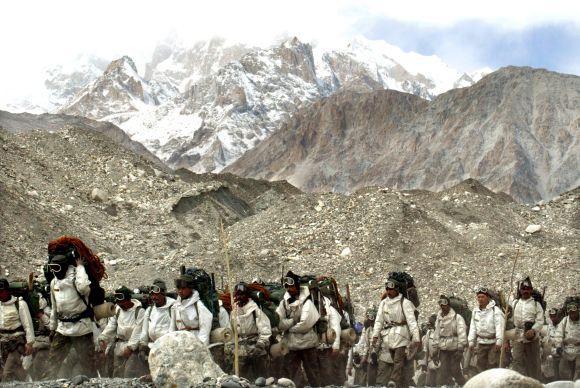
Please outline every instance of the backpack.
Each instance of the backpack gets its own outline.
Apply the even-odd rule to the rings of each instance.
[[[29,287],[29,283],[22,281],[18,281],[14,282],[10,282],[9,287],[11,295],[16,298],[15,306],[18,312],[20,308],[19,301],[22,300],[27,304],[32,321],[35,333],[36,332],[37,334],[40,326],[39,318],[38,320],[37,315],[40,310],[39,304],[40,298],[39,294],[37,290]]]
[[[452,309],[463,318],[466,324],[467,331],[468,333],[472,315],[472,310],[470,309],[466,300],[462,298],[454,296],[449,297],[450,302],[449,304]]]
[[[194,289],[198,291],[201,301],[207,309],[211,312],[213,317],[212,324],[212,329],[219,328],[219,311],[220,311],[218,294],[217,293],[214,282],[209,274],[201,268],[189,268],[184,271],[185,274],[193,277],[195,284]]]
[[[400,287],[399,291],[404,297],[412,302],[416,308],[420,306],[420,301],[417,289],[414,283],[414,280],[412,276],[406,272],[390,272],[387,277],[393,279],[398,282]]]
[[[332,305],[339,313],[341,317],[340,325],[342,330],[347,329],[351,327],[351,322],[344,313],[345,309],[345,304],[341,295],[340,294],[336,280],[331,277],[320,276],[318,280],[318,288],[321,295],[330,299]]]
[[[542,292],[535,288],[533,288],[532,293],[532,298],[541,305],[542,308],[545,313],[547,305]],[[518,285],[517,299],[521,299],[521,295],[519,290],[519,286]]]
[[[280,321],[280,318],[277,312],[276,313],[277,305],[270,298],[270,293],[266,287],[256,283],[252,283],[247,285],[250,292],[250,296],[252,300],[253,300],[269,319],[271,327],[277,327]]]

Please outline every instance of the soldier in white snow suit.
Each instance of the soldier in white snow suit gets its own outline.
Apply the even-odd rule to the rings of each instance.
[[[129,342],[132,344],[139,343],[139,355],[142,361],[146,364],[148,370],[148,364],[149,344],[152,343],[162,336],[170,332],[173,319],[173,314],[172,307],[175,302],[173,298],[166,296],[166,283],[160,279],[155,279],[150,289],[150,295],[152,303],[146,310],[143,319],[142,328],[140,332],[134,331]]]
[[[359,340],[353,349],[354,381],[355,385],[370,386],[374,386],[376,381],[377,365],[376,360],[371,360],[370,356],[371,352],[372,338],[372,334],[376,317],[377,309],[376,307],[370,307],[365,314],[365,318],[364,327]],[[348,372],[350,376],[350,370]]]
[[[434,345],[437,350],[440,367],[438,368],[436,384],[439,386],[452,384],[452,379],[454,379],[456,384],[462,386],[465,382],[461,369],[460,363],[463,356],[463,351],[467,345],[467,340],[466,323],[462,316],[456,313],[450,305],[450,300],[446,295],[441,295],[439,301],[440,311],[437,315],[434,333]]]
[[[435,386],[436,384],[437,374],[440,364],[437,348],[435,344],[435,324],[438,316],[434,314],[429,317],[426,332],[422,339],[422,347],[424,355],[423,359],[418,361],[418,363],[425,375],[425,381],[417,385],[422,386]]]
[[[543,360],[542,370],[545,378],[550,381],[556,381],[560,379],[559,374],[559,368],[560,356],[557,352],[556,343],[556,333],[558,324],[560,320],[557,309],[553,308],[548,311],[549,318],[545,337],[542,339],[544,352],[543,353]]]
[[[320,371],[317,350],[319,339],[314,327],[320,316],[311,298],[310,292],[307,286],[301,286],[299,276],[289,271],[283,281],[286,292],[276,311],[280,318],[278,328],[282,336],[282,340],[287,343],[290,352],[282,359],[282,375],[300,384],[300,377],[303,368],[310,386],[320,386]]]
[[[557,351],[561,356],[559,367],[559,371],[561,379],[571,380],[575,381],[580,379],[580,317],[577,304],[573,303],[567,306],[568,315],[562,319],[556,330],[555,340]]]
[[[32,354],[33,347],[35,340],[34,329],[27,303],[21,298],[14,297],[9,290],[9,283],[7,279],[0,279],[0,372],[1,382],[6,382],[16,380],[24,381],[25,377],[25,372],[22,366],[21,357]]]
[[[145,311],[138,300],[131,298],[132,294],[131,290],[123,286],[115,291],[116,311],[115,315],[109,319],[107,325],[98,338],[101,350],[107,349],[107,345],[112,346],[113,356],[113,377],[140,377],[140,372],[131,369],[128,361],[138,350],[139,343],[135,340],[140,334],[142,327]],[[132,337],[134,341],[131,342]]]
[[[178,297],[172,307],[174,313],[172,318],[170,331],[183,330],[189,331],[197,336],[199,340],[207,346],[209,346],[210,337],[210,333],[212,329],[213,317],[211,312],[200,299],[200,293],[195,289],[196,285],[194,278],[190,275],[182,274],[179,278],[175,280],[175,285],[178,293]]]
[[[479,372],[498,367],[500,353],[504,338],[504,314],[491,297],[487,288],[481,287],[476,292],[478,305],[473,311],[468,338],[469,347],[476,352],[477,360],[477,367]]]
[[[321,300],[320,319],[325,321],[327,327],[334,330],[336,334],[336,338],[331,345],[321,340],[318,346],[318,350],[320,369],[320,378],[322,383],[329,385],[335,385],[342,386],[345,379],[345,370],[338,367],[341,343],[340,332],[341,334],[341,316],[337,309],[333,306],[331,301],[328,297],[322,296]]]
[[[96,376],[96,355],[93,334],[94,323],[92,310],[88,304],[91,282],[86,271],[84,261],[81,257],[76,258],[69,255],[55,255],[48,265],[54,276],[50,284],[50,290],[52,310],[50,322],[50,327],[52,340],[48,357],[49,364],[42,377],[53,379],[57,377],[60,368],[72,347],[76,352],[81,369],[80,373],[90,376]]]
[[[240,283],[235,286],[234,293],[235,304],[234,305],[235,314],[232,314],[232,319],[231,326],[236,325],[239,338],[239,370],[240,376],[252,381],[261,376],[265,376],[268,372],[268,351],[272,332],[269,318],[250,297],[250,291],[246,283]]]
[[[515,371],[538,380],[541,380],[541,368],[540,341],[539,334],[544,324],[544,312],[541,304],[532,298],[533,287],[529,277],[520,282],[519,290],[520,298],[516,299],[512,302],[513,319],[516,332],[516,339],[512,341],[512,367]]]
[[[379,339],[382,339],[378,359],[377,384],[383,386],[394,383],[398,387],[404,387],[408,385],[409,379],[405,372],[408,363],[407,356],[407,347],[412,346],[419,348],[421,344],[419,330],[414,313],[416,308],[411,301],[405,298],[399,292],[400,286],[396,280],[388,279],[385,285],[387,297],[380,302],[373,330],[373,348],[377,346]]]

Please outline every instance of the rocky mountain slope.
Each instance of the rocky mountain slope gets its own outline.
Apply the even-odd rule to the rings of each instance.
[[[89,119],[83,117],[60,114],[42,114],[38,115],[27,113],[16,114],[0,110],[0,127],[9,132],[17,133],[34,131],[38,130],[45,131],[55,131],[65,127],[73,127],[80,128],[101,133],[120,145],[152,162],[157,168],[163,171],[170,171],[163,162],[145,148],[141,143],[131,140],[129,136],[122,130],[118,127],[108,122],[102,122]]]
[[[411,95],[390,91],[378,91],[368,94],[341,92],[298,111],[265,141],[236,161],[226,170],[244,176],[271,179],[285,179],[303,190],[351,192],[368,185],[382,185],[402,189],[419,188],[438,191],[472,177],[494,190],[506,192],[520,201],[532,202],[553,197],[580,184],[580,77],[529,68],[508,67],[490,74],[471,87],[453,90],[440,95],[429,102]]]
[[[405,91],[429,99],[449,89],[473,84],[484,73],[464,74],[450,68],[435,56],[428,57],[405,52],[384,42],[372,41],[359,37],[344,48],[327,51],[313,47],[294,38],[269,48],[258,49],[216,39],[185,49],[168,44],[160,45],[147,65],[144,77],[137,73],[133,61],[127,57],[114,61],[103,75],[81,90],[75,98],[61,107],[59,112],[114,122],[125,130],[133,139],[141,142],[172,167],[185,167],[197,172],[219,171],[269,135],[298,108],[342,90],[370,91],[380,89],[391,89]]]
[[[342,288],[349,282],[359,314],[368,303],[377,302],[387,271],[408,270],[417,280],[422,299],[422,317],[434,311],[436,299],[440,292],[454,292],[473,301],[472,287],[483,284],[507,288],[515,251],[519,249],[517,272],[530,274],[537,285],[546,285],[549,303],[558,303],[570,287],[578,283],[580,240],[579,189],[532,208],[513,202],[508,196],[495,194],[475,181],[467,181],[438,193],[423,191],[403,191],[369,186],[352,194],[306,194],[283,182],[256,181],[223,174],[164,173],[149,161],[124,148],[98,132],[69,127],[54,132],[34,131],[14,134],[0,129],[0,245],[3,249],[2,272],[12,278],[23,276],[30,270],[37,270],[44,261],[47,241],[63,234],[77,235],[86,241],[105,261],[109,277],[103,284],[109,289],[123,283],[135,286],[161,276],[171,284],[181,264],[201,266],[215,273],[219,285],[224,271],[223,246],[219,233],[219,219],[224,220],[236,279],[250,279],[255,276],[274,281],[285,270],[331,274],[337,277]],[[529,224],[541,225],[542,229],[534,234],[525,231]]]

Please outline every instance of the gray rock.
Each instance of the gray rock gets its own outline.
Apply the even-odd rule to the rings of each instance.
[[[519,373],[512,370],[499,368],[495,368],[483,372],[471,378],[464,386],[464,388],[478,388],[482,387],[505,388],[517,386],[529,388],[539,388],[543,387],[543,384],[536,380],[522,375]]]
[[[525,232],[529,234],[532,234],[540,231],[541,229],[542,231],[542,227],[541,225],[537,225],[531,224],[526,228]]]
[[[265,384],[268,386],[273,385],[276,381],[277,380],[273,377],[270,377],[265,380]]]
[[[287,378],[279,378],[277,382],[278,385],[284,387],[295,387],[295,385],[293,381]]]
[[[108,194],[103,190],[98,188],[93,188],[93,189],[90,196],[93,201],[100,202],[106,202],[108,198]]]
[[[198,338],[192,333],[185,331],[179,331],[166,334],[153,343],[149,358],[149,362],[152,379],[156,386],[193,386],[201,383],[207,378],[219,378],[225,374],[213,361],[210,352]]]
[[[266,385],[267,384],[267,380],[263,377],[259,377],[255,380],[254,384],[261,387]]]
[[[90,380],[90,378],[84,375],[77,375],[70,380],[71,385],[80,385]]]

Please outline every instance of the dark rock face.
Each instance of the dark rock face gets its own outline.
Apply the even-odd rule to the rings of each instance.
[[[471,87],[449,91],[428,102],[417,97],[391,91],[376,91],[369,94],[341,92],[301,110],[283,124],[276,133],[231,165],[227,170],[244,176],[286,180],[307,191],[333,191],[350,192],[368,185],[382,185],[404,189],[440,190],[471,177],[479,180],[492,190],[506,192],[520,201],[530,202],[553,197],[563,191],[576,187],[580,182],[580,146],[576,140],[580,134],[580,77],[527,68],[508,67],[489,75]]]

